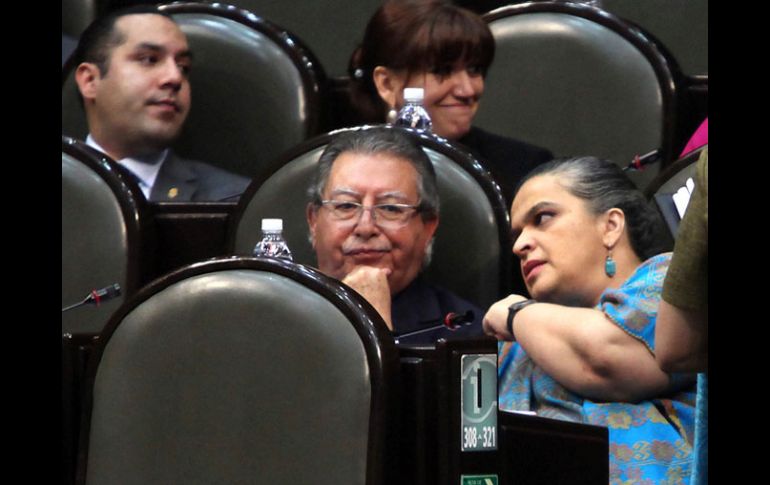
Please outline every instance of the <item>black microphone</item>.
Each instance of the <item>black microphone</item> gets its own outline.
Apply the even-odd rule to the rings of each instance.
[[[118,283],[97,290],[93,290],[83,301],[68,306],[62,309],[63,312],[73,309],[86,304],[95,304],[97,307],[101,302],[110,300],[121,295],[121,289]]]
[[[662,159],[662,155],[660,150],[656,149],[644,155],[636,155],[630,164],[622,169],[625,171],[641,171],[648,165],[658,162]]]
[[[426,332],[432,331],[441,328],[446,328],[453,331],[462,326],[466,326],[474,322],[474,316],[473,310],[469,310],[462,314],[451,312],[447,313],[442,319],[433,320],[436,321],[441,321],[441,323],[427,328],[402,334],[396,336],[396,340],[406,337],[408,337]]]

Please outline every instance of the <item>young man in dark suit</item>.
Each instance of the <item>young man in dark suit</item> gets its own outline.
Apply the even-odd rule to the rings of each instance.
[[[172,152],[170,146],[180,133],[189,112],[191,103],[191,88],[188,80],[193,58],[185,35],[171,17],[160,12],[154,7],[144,6],[120,10],[98,19],[83,33],[75,55],[79,62],[75,76],[88,122],[89,132],[86,142],[113,158],[136,177],[145,196],[152,201],[219,201],[236,199],[248,185],[250,180],[202,162],[183,159]]]

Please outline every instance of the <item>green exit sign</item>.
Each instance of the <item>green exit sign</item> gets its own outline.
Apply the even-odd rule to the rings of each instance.
[[[495,475],[461,475],[461,485],[498,485],[498,477],[495,473]]]

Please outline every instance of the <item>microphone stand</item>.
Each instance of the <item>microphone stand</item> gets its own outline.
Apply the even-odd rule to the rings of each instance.
[[[97,290],[93,290],[83,301],[62,308],[62,313],[86,304],[94,304],[97,306],[103,301],[107,301],[121,295],[121,289],[119,284],[114,284]]]
[[[646,166],[657,162],[662,159],[662,155],[658,149],[656,149],[644,155],[636,155],[633,160],[630,164],[623,168],[623,171],[642,171]]]
[[[427,328],[405,333],[394,337],[396,341],[397,341],[405,337],[409,337],[427,332],[434,331],[441,328],[446,328],[453,331],[460,327],[469,325],[473,323],[474,315],[473,311],[469,310],[462,314],[457,314],[453,312],[448,313],[444,318],[442,323]]]

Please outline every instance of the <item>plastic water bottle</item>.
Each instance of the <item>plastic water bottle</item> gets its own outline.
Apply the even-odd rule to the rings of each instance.
[[[395,122],[395,126],[411,128],[421,131],[430,132],[432,128],[432,122],[427,112],[423,106],[424,91],[423,88],[404,88],[404,97],[405,103],[399,112]]]
[[[287,259],[291,261],[293,258],[290,250],[282,234],[282,219],[262,219],[261,227],[262,231],[262,239],[256,245],[253,252],[254,256],[262,256]]]

